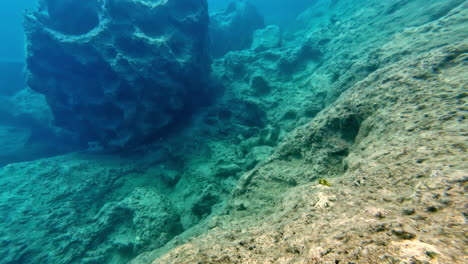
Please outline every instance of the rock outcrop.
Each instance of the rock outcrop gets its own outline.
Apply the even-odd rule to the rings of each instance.
[[[58,154],[65,151],[69,151],[75,147],[71,144],[73,140],[67,139],[68,135],[52,125],[53,118],[50,108],[43,95],[29,88],[25,87],[24,63],[20,62],[0,62],[0,144],[3,148],[0,152],[0,167],[9,163],[26,161]]]
[[[196,108],[212,96],[208,83],[210,63],[208,51],[208,17],[206,0],[135,1],[131,0],[87,0],[83,1],[65,0],[41,0],[37,10],[26,14],[25,24],[27,40],[27,54],[28,86],[45,95],[53,111],[55,124],[78,135],[82,144],[95,142],[106,147],[118,148],[135,146],[162,136],[182,122]]]
[[[430,10],[436,6],[448,11],[443,15],[436,11],[432,16],[426,13],[419,19],[424,20],[424,16],[433,17],[424,23],[397,32],[381,46],[370,50],[374,60],[359,58],[359,80],[348,79],[348,84],[335,80],[345,91],[335,101],[304,125],[297,128],[287,136],[272,155],[240,178],[228,201],[223,214],[213,217],[207,226],[210,230],[203,235],[190,240],[167,253],[155,254],[153,264],[170,263],[364,263],[465,263],[465,239],[467,171],[466,160],[466,82],[468,42],[466,28],[467,5],[456,1],[425,6],[428,1],[410,1],[412,6],[423,6]],[[398,12],[408,1],[398,1],[400,5],[385,7],[386,12]],[[378,68],[368,75],[365,65],[377,64]],[[351,8],[357,1],[341,1],[342,7]],[[322,185],[322,177],[331,182],[330,186]],[[367,1],[374,5],[382,1]]]
[[[8,165],[0,170],[1,180],[0,213],[3,223],[0,229],[1,257],[0,263],[96,263],[123,264],[142,252],[160,247],[175,235],[181,231],[178,216],[169,200],[160,194],[149,183],[144,187],[133,188],[132,177],[136,171],[135,165],[123,166],[118,161],[101,157],[99,161],[76,155],[69,155],[57,158],[41,160],[23,164]]]
[[[105,156],[87,153],[73,154],[0,167],[0,216],[4,223],[0,227],[0,263],[110,263],[114,264],[179,263],[464,263],[464,231],[466,215],[466,61],[468,48],[466,26],[468,11],[465,0],[396,0],[392,1],[316,0],[308,12],[304,13],[294,31],[283,31],[280,44],[231,52],[213,62],[213,71],[225,88],[224,96],[197,115],[189,129],[148,146],[143,155]],[[6,131],[17,136],[20,144],[25,134]]]
[[[247,1],[243,0],[233,2],[224,10],[210,15],[210,28],[211,50],[211,55],[215,58],[221,57],[230,51],[235,51],[249,48],[252,42],[254,30],[264,28],[264,22],[263,17],[256,8],[256,7]]]
[[[260,29],[254,32],[254,35],[252,44],[251,49],[255,50],[257,52],[279,47],[281,43],[281,32],[279,27],[274,25],[270,25],[263,29]]]
[[[67,152],[77,147],[73,143],[71,136],[60,129],[52,125],[53,118],[51,110],[45,99],[44,95],[38,93],[28,88],[25,88],[12,95],[0,96],[0,143],[3,147],[0,153],[0,167],[10,163],[32,160]]]

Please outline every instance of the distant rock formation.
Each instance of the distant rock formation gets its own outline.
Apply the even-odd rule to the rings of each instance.
[[[52,125],[53,117],[49,106],[44,96],[28,88],[25,88],[10,96],[0,95],[0,144],[3,148],[0,152],[0,167],[10,163],[32,160],[62,153],[69,151],[77,147],[73,143],[72,137],[60,129]],[[4,87],[3,91],[9,91],[9,86]]]
[[[210,20],[211,55],[215,58],[221,57],[230,51],[234,51],[238,50],[247,49],[251,46],[254,31],[264,27],[264,22],[263,17],[255,7],[247,1],[236,1],[238,2],[233,2],[223,11],[212,14]]]
[[[211,96],[208,80],[210,65],[208,50],[208,14],[206,0],[179,0],[157,1],[131,0],[87,0],[83,1],[67,0],[41,0],[37,10],[25,15],[25,25],[27,40],[27,83],[32,89],[45,95],[53,112],[55,124],[78,135],[82,145],[94,142],[107,148],[123,148],[135,146],[159,138],[178,125],[196,108]]]
[[[270,49],[279,47],[281,43],[281,31],[279,27],[275,25],[270,25],[270,26],[263,28],[265,29],[260,29],[254,32],[253,42],[252,43],[251,49],[252,49],[256,51],[262,51]]]

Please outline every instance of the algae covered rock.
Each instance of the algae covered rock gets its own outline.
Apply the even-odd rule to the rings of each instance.
[[[8,165],[0,169],[0,205],[3,209],[0,213],[3,223],[0,227],[0,240],[3,245],[0,249],[1,263],[98,263],[121,264],[126,263],[140,253],[160,247],[181,231],[179,217],[169,199],[147,184],[136,186],[134,177],[135,167],[127,161],[125,166],[113,158],[100,157],[95,159],[75,154],[29,162]]]
[[[254,76],[251,81],[251,87],[254,95],[263,95],[268,94],[271,90],[271,88],[266,79],[261,76]]]
[[[251,170],[243,174],[225,202],[225,208],[215,227],[201,235],[155,257],[153,263],[195,263],[199,262],[252,263],[301,263],[354,263],[419,262],[464,263],[463,230],[465,206],[466,172],[465,159],[466,124],[462,106],[466,103],[465,82],[467,41],[466,22],[467,12],[466,1],[362,1],[342,0],[338,1],[318,0],[299,22],[306,26],[285,38],[282,47],[259,52],[248,50],[231,52],[215,62],[214,68],[227,88],[228,102],[234,105],[246,100],[265,112],[265,126],[245,130],[254,133],[240,133],[237,142],[242,150],[236,154],[247,159],[258,157],[259,164],[248,166]],[[277,124],[285,135],[279,145],[262,146],[262,137],[273,133]],[[319,179],[327,179],[332,187],[317,184]],[[254,92],[265,87],[266,82],[271,89],[266,93]]]
[[[122,147],[135,146],[162,136],[179,123],[192,111],[211,97],[208,79],[210,64],[207,48],[208,20],[206,0],[171,0],[167,1],[99,0],[71,1],[41,0],[37,10],[27,13],[25,17],[25,26],[27,41],[27,83],[32,89],[45,95],[53,111],[55,124],[78,135],[83,145],[93,141],[107,147]]]
[[[223,165],[219,165],[215,171],[215,175],[219,177],[224,177],[224,178],[232,176],[234,176],[242,170],[238,165],[234,164],[221,164]]]
[[[463,263],[463,236],[466,180],[465,151],[466,124],[464,115],[466,58],[466,5],[455,8],[443,19],[439,10],[448,10],[457,1],[396,0],[392,2],[342,0],[338,1],[318,0],[304,16],[298,31],[273,36],[272,47],[230,52],[213,63],[214,72],[226,88],[223,98],[201,111],[189,129],[171,135],[146,148],[144,154],[121,157],[83,153],[6,166],[0,169],[0,215],[4,223],[0,227],[0,263],[97,263],[101,264],[182,263],[291,263],[302,262],[345,263],[420,262]],[[110,19],[109,25],[133,31],[125,25],[141,25],[127,18],[151,13],[162,6],[179,3],[178,9],[186,9],[193,1],[150,0],[116,1],[83,1],[79,4],[64,0],[43,0],[58,10],[48,15],[56,17],[70,6],[83,13],[70,15],[74,20],[87,17],[89,23],[75,25],[69,21],[62,25],[50,23],[47,29],[75,48],[75,39],[101,48],[95,37],[116,43],[108,34],[115,34],[110,29],[104,34],[84,33],[98,21]],[[146,76],[147,65],[137,56],[139,49],[117,50],[122,57],[141,62],[141,71],[130,71],[115,60],[110,65],[120,70],[115,76]],[[92,11],[113,9],[112,16],[93,18]],[[17,136],[19,144],[26,141],[20,131],[4,131]],[[267,29],[259,31],[259,39],[268,40]],[[429,16],[435,17],[419,25],[412,22]],[[168,13],[161,12],[156,20],[163,20]],[[144,6],[134,15],[132,9],[139,5]],[[140,106],[144,109],[149,104],[142,99]],[[87,66],[91,57],[81,57]],[[153,33],[164,28],[150,27]],[[129,135],[141,128],[121,133]],[[112,36],[126,38],[132,34]],[[128,86],[131,91],[141,86]],[[55,78],[47,84],[55,86]]]

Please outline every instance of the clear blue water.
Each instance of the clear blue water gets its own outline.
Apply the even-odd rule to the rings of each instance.
[[[24,34],[22,26],[23,14],[24,9],[30,8],[34,8],[36,4],[36,0],[19,0],[9,1],[5,0],[0,3],[0,16],[1,20],[0,27],[0,33],[2,37],[2,40],[0,44],[0,61],[20,61],[24,59]]]

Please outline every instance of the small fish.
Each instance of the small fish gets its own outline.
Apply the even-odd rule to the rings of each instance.
[[[330,187],[331,187],[331,184],[325,179],[322,178],[318,180],[318,183],[322,185],[324,185]]]

